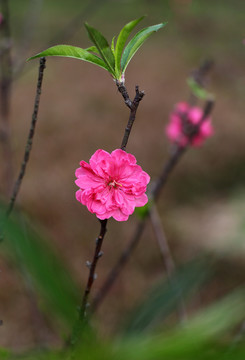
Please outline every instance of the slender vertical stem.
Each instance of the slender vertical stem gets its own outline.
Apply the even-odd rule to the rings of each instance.
[[[88,305],[88,299],[93,283],[95,279],[95,271],[98,260],[103,254],[101,251],[102,246],[105,234],[106,234],[107,228],[106,230],[107,220],[100,220],[101,227],[100,229],[100,233],[97,239],[96,240],[96,245],[94,254],[92,262],[88,264],[89,268],[89,274],[88,278],[87,283],[83,297],[81,307],[79,313],[79,320],[82,322],[86,315],[86,309]]]
[[[18,177],[15,183],[14,187],[7,212],[7,216],[9,216],[12,211],[15,204],[16,199],[19,192],[29,159],[33,141],[38,115],[39,106],[41,93],[42,84],[45,66],[46,60],[43,56],[40,60],[37,85],[36,94],[34,104],[34,108],[32,116],[31,124],[28,136],[26,145],[23,159]]]
[[[173,287],[177,285],[172,283],[172,275],[175,269],[175,264],[169,247],[167,239],[162,226],[161,221],[159,214],[155,205],[153,204],[150,209],[149,214],[150,219],[154,233],[158,243],[160,251],[161,252],[166,271],[167,276],[170,286]],[[187,317],[187,314],[183,297],[180,290],[178,302],[178,307],[177,312],[178,310],[179,320],[182,322],[186,321]]]
[[[127,262],[129,258],[135,247],[136,247],[145,227],[145,222],[143,219],[142,221],[138,223],[138,225],[135,230],[135,232],[130,242],[123,252],[122,253],[114,267],[112,268],[107,277],[101,288],[97,293],[92,304],[91,312],[95,312],[96,311],[98,307],[102,302],[114,283],[121,271],[124,266]]]
[[[3,18],[1,26],[2,41],[2,45],[0,57],[1,78],[0,81],[0,101],[1,105],[0,110],[1,119],[0,130],[0,141],[2,146],[3,166],[3,180],[4,188],[3,190],[6,196],[9,196],[12,187],[13,177],[13,162],[11,145],[10,128],[10,121],[9,117],[10,113],[10,104],[12,81],[12,70],[11,47],[12,47],[11,40],[10,26],[9,15],[9,5],[8,0],[1,0],[1,7]]]

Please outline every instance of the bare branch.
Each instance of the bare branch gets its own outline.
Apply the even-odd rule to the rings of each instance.
[[[38,114],[40,100],[43,77],[45,66],[46,60],[44,57],[40,59],[39,71],[38,76],[36,95],[34,103],[34,109],[33,111],[31,124],[28,136],[23,159],[18,177],[15,183],[10,202],[7,212],[7,216],[9,216],[13,209],[15,204],[16,199],[20,189],[23,178],[24,177],[28,161],[29,161],[30,154],[32,147],[33,139],[34,137]]]

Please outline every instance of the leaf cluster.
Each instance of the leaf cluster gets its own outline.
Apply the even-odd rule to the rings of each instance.
[[[137,51],[150,36],[155,32],[166,25],[166,23],[162,23],[144,28],[134,35],[134,37],[126,45],[129,35],[136,26],[144,17],[141,17],[128,23],[122,28],[117,38],[114,36],[110,45],[105,37],[96,29],[85,23],[86,31],[87,29],[88,36],[94,45],[85,49],[69,45],[57,45],[49,48],[28,59],[29,60],[41,57],[52,56],[70,57],[92,63],[108,71],[114,78],[122,82],[124,78],[124,74],[129,63]]]

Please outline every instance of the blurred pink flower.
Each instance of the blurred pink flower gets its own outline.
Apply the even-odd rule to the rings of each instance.
[[[126,221],[130,215],[134,212],[135,207],[140,207],[146,204],[148,200],[146,193],[145,195],[147,185],[150,180],[149,176],[140,166],[136,164],[136,160],[134,156],[120,149],[116,149],[110,154],[104,150],[98,149],[90,159],[89,164],[84,161],[80,161],[80,167],[76,170],[75,174],[77,178],[75,182],[80,189],[76,192],[76,199],[88,208],[91,213],[95,213],[98,218],[102,220],[112,217],[118,221]]]
[[[188,103],[184,102],[179,102],[175,107],[174,111],[170,115],[170,121],[166,128],[166,133],[169,139],[174,142],[182,146],[186,146],[190,140],[191,146],[200,146],[204,143],[205,139],[213,135],[214,132],[210,117],[207,117],[202,123],[199,128],[196,126],[202,118],[203,114],[203,110],[198,107],[191,107]]]

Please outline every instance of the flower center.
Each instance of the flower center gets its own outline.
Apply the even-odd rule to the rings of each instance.
[[[115,180],[112,180],[107,184],[111,187],[117,188],[119,186],[123,187],[122,186],[122,185]]]

